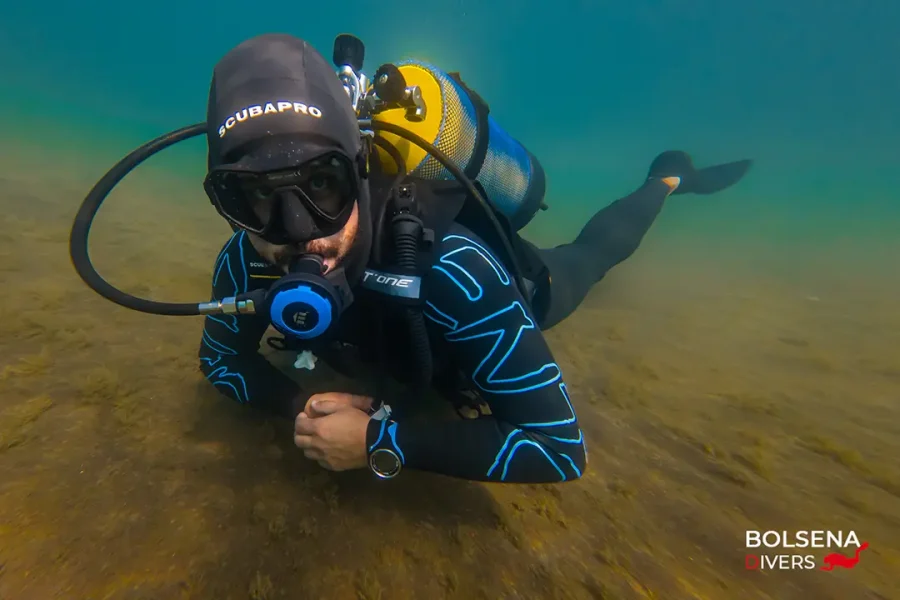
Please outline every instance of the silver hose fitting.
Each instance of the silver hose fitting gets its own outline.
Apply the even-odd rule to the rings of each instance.
[[[198,304],[199,313],[203,315],[216,314],[255,314],[256,312],[254,301],[251,299],[238,301],[236,297],[228,297],[219,301],[215,301]]]

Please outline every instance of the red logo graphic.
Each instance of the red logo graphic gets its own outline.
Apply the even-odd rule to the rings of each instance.
[[[863,542],[856,550],[854,556],[851,558],[837,552],[831,553],[827,555],[823,559],[825,563],[821,568],[821,570],[830,571],[837,567],[841,567],[847,569],[852,569],[858,564],[860,552],[868,547],[868,542]]]

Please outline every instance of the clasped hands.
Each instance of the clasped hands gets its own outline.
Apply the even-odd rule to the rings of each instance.
[[[311,396],[300,414],[295,418],[294,442],[307,458],[315,461],[323,468],[334,471],[340,471],[366,467],[367,463],[366,435],[370,418],[369,411],[372,406],[373,398],[345,393],[330,392]]]

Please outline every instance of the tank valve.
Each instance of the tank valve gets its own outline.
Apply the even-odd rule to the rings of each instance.
[[[389,63],[381,66],[376,72],[373,79],[373,87],[376,94],[383,104],[377,108],[377,112],[393,108],[405,108],[407,121],[420,122],[426,118],[427,111],[420,88],[416,86],[408,86],[401,72],[395,65]]]
[[[363,42],[358,38],[349,34],[341,34],[336,37],[334,41],[333,52],[333,62],[335,66],[339,68],[345,65],[349,66],[356,72],[361,71],[363,67],[365,54],[365,47]]]
[[[362,70],[365,54],[365,46],[359,38],[349,34],[341,34],[334,39],[333,62],[338,69],[338,76],[352,104],[354,111],[359,112],[361,103],[365,98],[369,83]]]

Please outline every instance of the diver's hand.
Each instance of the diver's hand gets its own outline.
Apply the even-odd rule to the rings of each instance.
[[[320,412],[318,408],[323,402],[327,408],[333,403],[341,407],[352,407],[365,412],[370,411],[373,403],[373,399],[369,397],[337,392],[324,393],[316,394],[310,397],[305,406],[303,412],[310,418],[316,418],[331,414],[330,412]]]
[[[316,398],[315,406],[316,418],[310,418],[305,412],[298,415],[295,421],[294,441],[296,446],[302,450],[307,458],[317,461],[321,467],[334,471],[340,471],[366,467],[368,459],[366,444],[366,437],[370,416],[358,408],[337,402]]]

